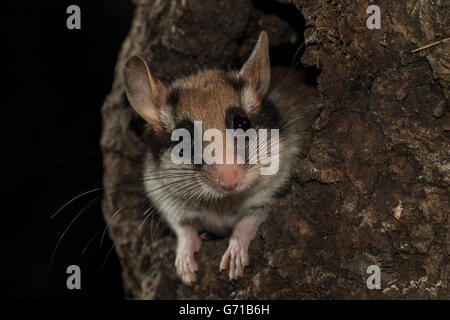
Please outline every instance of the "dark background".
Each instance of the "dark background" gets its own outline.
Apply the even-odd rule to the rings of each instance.
[[[2,118],[4,171],[3,175],[2,236],[2,298],[123,298],[119,262],[107,234],[101,247],[100,242],[105,224],[101,215],[100,202],[101,191],[94,192],[78,199],[66,207],[53,219],[48,218],[59,207],[81,193],[101,186],[102,160],[99,145],[101,126],[100,108],[112,84],[114,66],[121,43],[129,30],[134,8],[130,0],[115,0],[73,1],[18,2],[2,5],[2,37],[7,43],[1,47],[6,56],[3,60],[3,88]],[[71,263],[81,267],[82,290],[68,290],[66,286],[66,269]],[[81,7],[81,30],[68,30],[66,26],[67,8],[71,3]],[[60,242],[50,267],[51,256],[61,236],[74,218],[84,208],[79,218],[75,220]],[[91,243],[83,255],[83,250],[91,239]]]

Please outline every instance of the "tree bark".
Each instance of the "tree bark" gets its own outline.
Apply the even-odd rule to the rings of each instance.
[[[227,245],[227,239],[205,241],[196,258],[200,267],[197,283],[190,287],[182,284],[176,275],[174,264],[175,239],[155,217],[142,217],[146,204],[142,186],[139,182],[143,152],[147,149],[141,138],[141,121],[130,108],[124,93],[121,71],[125,60],[135,53],[144,56],[157,76],[166,82],[200,68],[235,66],[246,58],[262,29],[267,30],[272,46],[284,46],[295,34],[291,20],[269,10],[255,7],[257,1],[241,0],[228,1],[222,0],[136,0],[136,11],[131,30],[122,47],[117,63],[113,87],[102,108],[103,130],[101,144],[104,157],[104,186],[103,213],[123,269],[123,279],[127,297],[150,299],[229,299],[406,298],[448,298],[450,236],[448,232],[450,183],[450,117],[448,100],[450,95],[450,58],[449,41],[412,53],[413,49],[450,36],[448,26],[449,4],[443,1],[410,0],[401,2],[380,0],[376,3],[381,9],[381,30],[371,30],[366,27],[368,1],[314,0],[281,1],[300,11],[306,21],[305,41],[307,48],[301,59],[303,65],[316,67],[322,71],[318,80],[322,110],[313,127],[313,140],[308,156],[297,165],[295,177],[287,196],[274,206],[270,218],[262,225],[257,237],[250,246],[250,264],[243,278],[230,283],[225,272],[219,273],[219,260]],[[365,282],[369,276],[366,271],[371,264],[381,267],[381,290],[369,290]]]

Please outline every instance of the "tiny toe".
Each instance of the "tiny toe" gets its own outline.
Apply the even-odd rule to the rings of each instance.
[[[180,276],[183,274],[182,269],[182,264],[181,262],[177,262],[176,264],[176,268],[177,272]]]
[[[198,266],[194,259],[192,259],[189,264],[189,268],[191,272],[195,272],[198,271]]]
[[[229,257],[229,253],[228,250],[227,250],[222,257],[220,264],[219,270],[222,271],[222,270],[226,270],[228,262]]]
[[[230,262],[230,279],[235,279],[236,277],[236,268],[235,259],[232,254],[232,256]]]
[[[188,271],[184,271],[180,276],[185,284],[191,285],[192,283],[196,281],[197,278],[196,277],[195,273]]]
[[[238,268],[237,275],[239,277],[243,277],[244,273],[242,268]]]
[[[248,255],[246,251],[244,251],[243,253],[242,251],[241,258],[242,266],[245,267],[249,265],[249,260]]]
[[[236,269],[236,278],[240,276],[243,276],[243,270],[241,262],[241,257],[239,254],[236,258],[236,263],[235,261]]]
[[[186,275],[185,274],[182,278],[183,282],[188,285],[191,285],[192,284],[188,276]]]

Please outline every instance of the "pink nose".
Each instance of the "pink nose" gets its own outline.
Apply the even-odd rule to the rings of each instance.
[[[232,190],[236,188],[239,183],[241,176],[241,171],[238,165],[234,164],[221,164],[216,166],[216,173],[218,180],[218,182],[219,186],[225,190]]]

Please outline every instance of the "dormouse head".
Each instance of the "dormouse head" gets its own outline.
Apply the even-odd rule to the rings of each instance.
[[[239,71],[207,70],[175,81],[167,87],[153,75],[146,61],[142,57],[134,56],[128,60],[124,69],[124,79],[127,96],[132,107],[151,127],[152,136],[149,142],[153,156],[153,162],[160,172],[168,172],[167,176],[181,179],[189,176],[199,184],[195,192],[202,193],[210,197],[221,197],[241,193],[249,189],[258,182],[261,167],[268,166],[252,159],[261,145],[245,138],[244,160],[236,145],[232,150],[227,143],[227,129],[254,130],[258,134],[261,129],[269,130],[278,128],[281,119],[278,110],[267,98],[271,80],[268,35],[262,31],[250,56]],[[174,164],[172,153],[184,138],[173,139],[173,132],[178,129],[190,133],[191,141],[184,141],[184,146],[191,146],[192,151],[186,156],[186,148],[176,150],[185,159],[192,159],[191,163]],[[202,150],[200,163],[194,161],[196,148]],[[197,141],[194,136],[201,137]]]

